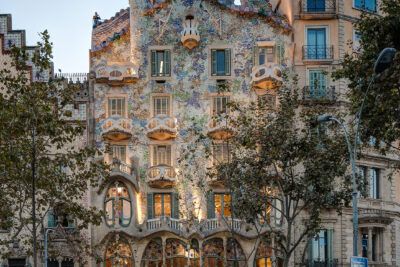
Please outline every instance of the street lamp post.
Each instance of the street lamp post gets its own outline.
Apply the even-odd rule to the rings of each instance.
[[[375,78],[375,75],[380,73],[389,68],[393,60],[396,50],[393,48],[384,48],[380,53],[375,63],[374,68],[374,75],[371,80],[365,93],[360,109],[356,115],[356,131],[353,146],[352,148],[348,133],[344,124],[337,119],[330,115],[324,115],[318,116],[317,121],[320,122],[334,121],[338,123],[341,127],[344,133],[348,148],[352,170],[353,198],[353,256],[358,257],[358,217],[357,196],[358,194],[356,180],[356,172],[355,163],[357,156],[357,146],[359,130],[359,126],[361,119],[362,110],[371,86]]]
[[[54,229],[48,228],[45,230],[44,243],[44,266],[47,267],[47,241],[48,233],[55,230],[52,230]]]

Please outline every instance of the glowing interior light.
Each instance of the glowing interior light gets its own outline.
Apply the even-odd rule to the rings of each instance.
[[[164,63],[162,60],[160,63],[160,68],[159,73],[163,73],[163,67]]]

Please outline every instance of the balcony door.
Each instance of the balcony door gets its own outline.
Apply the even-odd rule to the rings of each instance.
[[[310,97],[314,99],[318,99],[327,97],[326,96],[326,76],[323,72],[322,70],[309,70],[309,81]]]
[[[325,0],[307,0],[307,11],[310,12],[325,12]]]
[[[327,59],[326,30],[325,28],[316,28],[314,29],[308,29],[307,32],[307,59]]]

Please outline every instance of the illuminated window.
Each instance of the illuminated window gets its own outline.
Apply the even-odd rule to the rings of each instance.
[[[154,216],[156,217],[171,216],[171,194],[154,194]]]
[[[162,242],[161,238],[155,238],[148,243],[142,257],[141,267],[162,267],[163,265],[163,249]]]
[[[171,61],[170,50],[152,50],[151,53],[151,73],[152,77],[162,77],[169,76],[171,75],[170,71],[171,67]]]
[[[213,238],[215,239],[208,240],[203,243],[203,263],[204,267],[223,267],[224,265],[224,253],[223,240],[218,238]]]
[[[279,267],[283,267],[283,262],[281,246],[276,242],[274,242],[272,238],[267,236],[266,236],[262,238],[258,248],[257,249],[255,257],[255,267],[270,267],[274,266]],[[276,262],[275,266],[271,263]],[[274,255],[276,256],[273,256],[273,249],[274,251]]]
[[[215,205],[215,216],[226,216],[230,217],[231,215],[231,195],[229,194],[219,193],[215,193],[214,197]]]
[[[173,267],[186,266],[187,258],[185,257],[186,251],[186,244],[183,242],[179,240],[175,239],[167,239],[166,244],[165,253],[166,251],[166,266],[169,267]]]
[[[130,222],[131,218],[131,202],[130,195],[126,186],[121,183],[116,183],[108,189],[105,199],[104,203],[106,220],[107,225],[114,226],[118,221],[121,226],[128,226]]]
[[[231,238],[230,237],[227,241],[226,249],[227,253],[226,255],[227,261],[227,266],[232,267],[242,267],[246,266],[246,258],[244,253],[240,245],[235,239]]]
[[[153,114],[155,118],[158,115],[163,115],[170,116],[170,98],[168,97],[153,97]]]
[[[108,115],[109,117],[115,115],[117,115],[123,117],[125,116],[125,98],[109,98],[108,101]]]

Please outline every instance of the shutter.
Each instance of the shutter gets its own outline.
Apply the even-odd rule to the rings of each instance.
[[[259,64],[259,47],[256,45],[254,45],[253,48],[253,67],[258,66]]]
[[[158,155],[157,150],[157,145],[154,145],[153,147],[153,151],[152,162],[153,160],[152,164],[153,162],[152,166],[157,166],[158,164],[158,157],[157,159]]]
[[[165,74],[163,75],[167,76],[170,76],[171,63],[171,59],[170,50],[165,50],[164,53],[165,70]]]
[[[379,199],[380,199],[380,173],[378,169],[375,170],[376,174],[376,198]]]
[[[313,265],[313,251],[312,247],[313,245],[313,241],[315,237],[313,237],[309,240],[308,249],[308,262],[310,263],[307,265],[312,267]]]
[[[48,211],[48,227],[54,227],[56,226],[55,222],[55,218],[51,211]]]
[[[327,257],[329,263],[330,262],[333,260],[333,229],[328,229],[327,232],[327,243],[328,259]]]
[[[151,74],[153,77],[156,76],[156,51],[151,51]]]
[[[173,193],[171,194],[172,200],[172,218],[179,219],[179,194],[175,193]]]
[[[216,71],[217,73],[217,50],[211,50],[211,56],[212,60],[211,69],[211,74],[212,76],[216,76],[217,75]]]
[[[281,63],[281,45],[277,45],[274,47],[274,51],[275,63],[280,65]]]
[[[215,204],[214,193],[212,192],[210,192],[207,197],[207,217],[208,219],[215,218]]]
[[[230,49],[226,49],[225,52],[225,72],[226,76],[230,76],[231,74],[231,51]]]
[[[153,206],[154,208],[153,193],[148,193],[147,196],[147,219],[152,219],[154,218],[154,214],[153,210],[154,212]]]
[[[239,192],[236,191],[232,192],[231,197],[231,213],[233,218],[238,218],[236,217],[240,214],[237,211],[237,207],[234,205],[236,205],[236,201],[238,198],[238,193]]]

